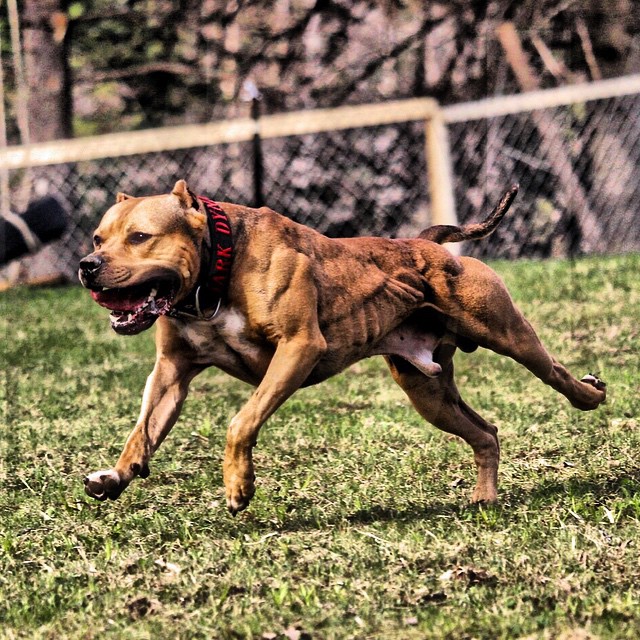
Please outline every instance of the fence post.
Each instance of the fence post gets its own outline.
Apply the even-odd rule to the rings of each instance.
[[[448,131],[441,109],[437,109],[425,122],[425,143],[428,179],[431,209],[431,225],[457,225],[452,170]],[[455,255],[461,255],[461,244],[447,244],[448,249]]]
[[[263,180],[264,171],[262,147],[262,142],[258,126],[252,140],[253,158],[253,201],[252,205],[257,208],[264,205]],[[260,99],[259,95],[252,98],[251,105],[251,118],[258,124],[261,116]]]

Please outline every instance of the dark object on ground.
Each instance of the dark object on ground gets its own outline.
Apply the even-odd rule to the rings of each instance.
[[[26,211],[21,217],[32,232],[42,244],[55,240],[61,237],[67,226],[67,216],[61,204],[52,197],[48,196],[30,203]],[[0,266],[27,253],[29,249],[20,231],[8,221],[0,218]]]

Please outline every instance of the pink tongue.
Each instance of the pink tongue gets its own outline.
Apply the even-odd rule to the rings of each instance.
[[[121,290],[118,290],[101,292],[91,291],[92,298],[100,305],[114,311],[132,311],[143,304],[146,300],[147,296],[140,297],[132,290],[128,295]]]

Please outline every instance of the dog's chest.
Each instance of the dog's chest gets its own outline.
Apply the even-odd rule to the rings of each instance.
[[[203,364],[217,366],[240,378],[246,379],[250,373],[252,377],[262,377],[271,356],[263,347],[249,338],[246,317],[240,312],[232,308],[222,310],[214,320],[190,320],[181,324],[179,329],[181,336],[195,352],[197,360]]]

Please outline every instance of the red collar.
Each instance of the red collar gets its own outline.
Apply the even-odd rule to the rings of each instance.
[[[203,284],[211,293],[223,298],[227,293],[230,276],[233,253],[232,231],[229,219],[217,202],[205,197],[200,197],[207,212],[207,220],[209,228],[211,245],[211,253],[207,278]]]
[[[197,283],[194,288],[169,314],[175,316],[185,314],[203,319],[212,319],[218,311],[223,300],[227,296],[233,258],[233,241],[231,225],[228,217],[218,203],[206,197],[200,196],[199,199],[204,205],[207,215],[210,243],[208,251],[203,242],[202,255],[202,261]],[[198,202],[197,198],[194,203]]]

